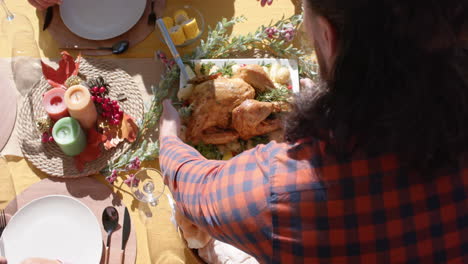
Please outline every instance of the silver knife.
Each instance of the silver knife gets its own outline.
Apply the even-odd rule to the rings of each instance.
[[[125,206],[125,210],[123,222],[123,226],[122,243],[121,262],[122,263],[124,263],[125,255],[125,248],[130,235],[131,229],[131,221],[127,206],[126,208]]]

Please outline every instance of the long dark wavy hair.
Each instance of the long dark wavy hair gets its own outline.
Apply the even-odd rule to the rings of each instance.
[[[354,0],[305,0],[315,13],[326,17],[338,32],[338,54],[330,78],[313,90],[304,91],[295,101],[292,112],[285,125],[285,139],[292,143],[302,138],[313,137],[326,141],[337,151],[363,150],[369,153],[393,152],[399,155],[401,161],[415,168],[435,168],[453,165],[468,148],[468,1],[450,0]]]

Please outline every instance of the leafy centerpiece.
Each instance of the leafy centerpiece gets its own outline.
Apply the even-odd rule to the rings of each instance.
[[[88,162],[96,160],[102,153],[102,149],[109,150],[115,147],[123,141],[133,142],[136,138],[138,127],[130,116],[121,109],[119,102],[127,99],[124,94],[119,98],[111,98],[109,94],[111,87],[102,76],[95,78],[87,78],[87,83],[79,76],[81,59],[80,55],[76,60],[66,52],[62,52],[62,56],[57,70],[42,62],[43,75],[51,87],[43,94],[42,103],[47,115],[36,120],[37,129],[42,133],[42,144],[57,144],[61,151],[67,156],[74,157],[75,165],[78,171],[82,171]]]
[[[224,19],[218,23],[214,29],[209,28],[207,40],[203,40],[193,53],[183,57],[183,62],[196,72],[200,71],[199,76],[206,75],[216,79],[220,75],[228,77],[236,71],[234,65],[227,65],[213,69],[213,65],[206,64],[197,66],[192,62],[202,59],[215,59],[239,57],[257,57],[267,55],[271,57],[296,60],[298,64],[300,77],[305,78],[315,79],[317,74],[317,63],[312,54],[307,54],[293,45],[293,41],[302,22],[302,15],[295,15],[289,18],[284,18],[267,26],[260,26],[255,32],[244,35],[228,36],[228,29],[237,23],[243,22],[246,18],[240,17],[230,20]],[[132,171],[138,169],[141,162],[156,159],[159,153],[159,146],[158,141],[149,139],[148,135],[155,130],[162,113],[162,100],[170,96],[178,107],[182,116],[188,117],[192,116],[193,106],[182,96],[176,97],[176,93],[173,92],[179,78],[179,69],[175,65],[174,61],[167,58],[161,51],[157,57],[166,64],[166,72],[159,84],[152,87],[154,96],[142,119],[138,121],[139,130],[132,148],[118,158],[109,162],[108,166],[102,171],[110,182],[114,182],[120,174],[133,176]],[[255,99],[262,102],[275,102],[288,101],[291,93],[287,86],[281,86],[261,92],[256,92]],[[202,143],[194,144],[207,158],[221,159],[223,155],[216,145]],[[261,135],[250,138],[249,142],[240,140],[240,151],[258,144],[268,141],[268,137]],[[264,72],[271,71],[272,65],[258,65],[269,68]]]

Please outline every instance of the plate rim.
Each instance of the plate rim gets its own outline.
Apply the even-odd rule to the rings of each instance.
[[[63,14],[62,10],[63,10],[65,5],[59,5],[60,16],[64,24],[68,30],[74,34],[82,38],[90,40],[99,41],[108,40],[119,36],[126,33],[127,32],[133,27],[137,24],[144,14],[145,12],[148,0],[140,0],[142,3],[141,9],[139,12],[140,14],[136,17],[138,17],[135,22],[128,25],[124,31],[118,34],[110,34],[110,37],[91,37],[88,35],[84,34],[80,34],[73,30],[71,26],[69,24],[66,18]]]
[[[37,201],[53,198],[65,198],[71,201],[77,202],[79,205],[83,207],[92,215],[96,222],[97,232],[98,233],[101,240],[99,244],[99,250],[95,252],[99,252],[99,262],[102,257],[103,246],[102,237],[101,227],[98,220],[96,216],[90,208],[85,204],[79,200],[74,197],[66,195],[56,194],[50,194],[52,195],[47,195],[34,199],[33,199],[24,205],[15,212],[13,216],[9,219],[8,223],[10,223],[17,217],[19,212],[29,207],[34,203],[39,202]],[[2,247],[2,251],[3,255],[5,253],[4,248],[5,244],[4,235],[4,233],[1,238]],[[12,225],[7,225],[4,231],[5,232],[8,228],[8,227]]]

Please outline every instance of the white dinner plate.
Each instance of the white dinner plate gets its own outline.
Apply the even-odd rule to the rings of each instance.
[[[143,14],[146,6],[146,0],[64,0],[60,7],[60,11],[61,17],[65,25],[75,34],[83,38],[93,40],[104,40],[116,37],[126,32],[136,24]]]
[[[53,259],[58,259],[72,263],[87,264],[96,264],[100,262],[102,251],[102,239],[100,225],[95,216],[87,206],[75,199],[67,196],[54,195],[52,196],[46,196],[32,201],[19,210],[12,218],[3,232],[0,248],[3,252],[1,252],[7,259],[9,264],[16,264],[29,257],[39,257]]]

